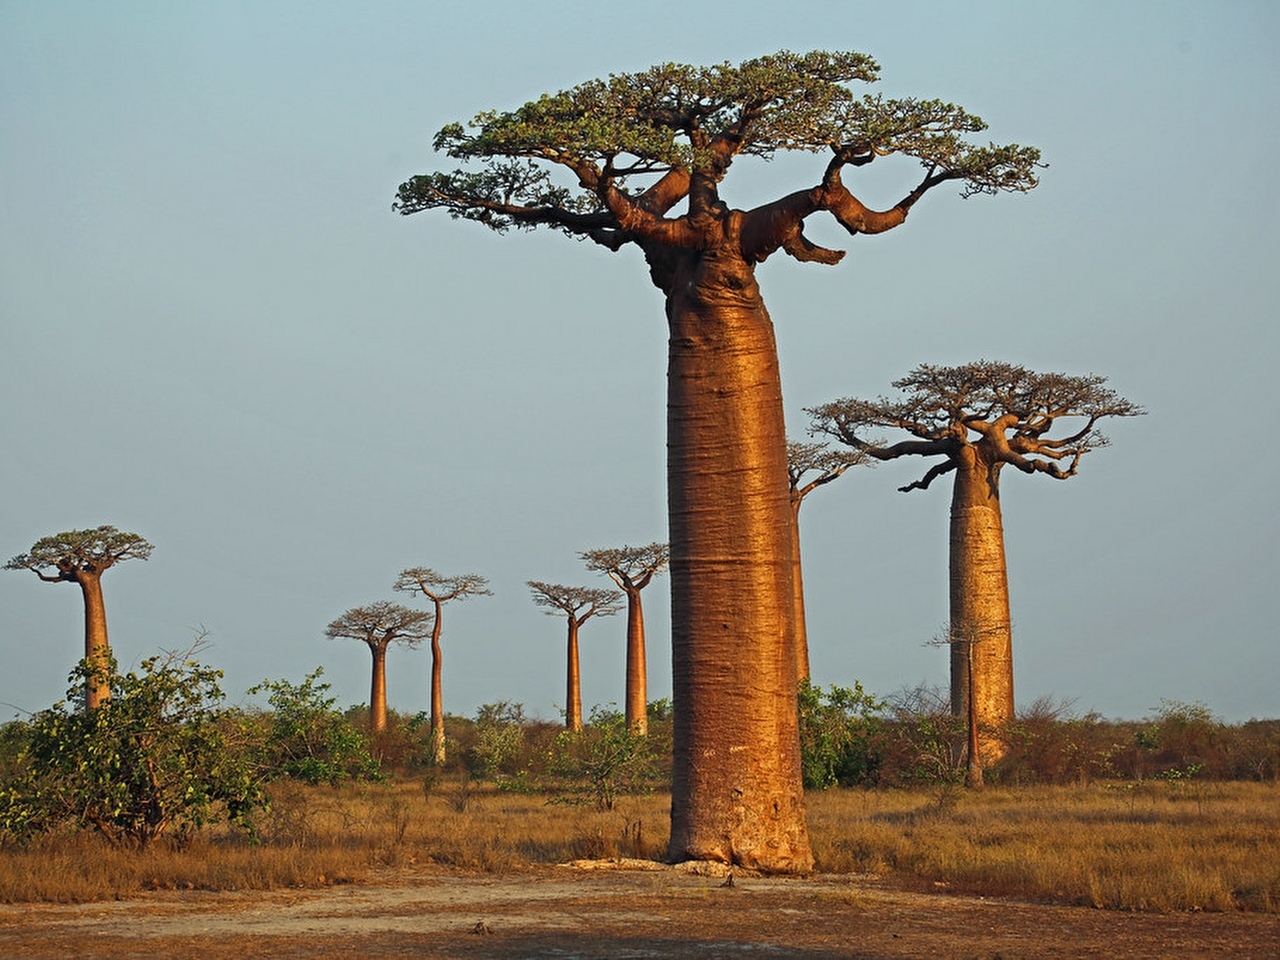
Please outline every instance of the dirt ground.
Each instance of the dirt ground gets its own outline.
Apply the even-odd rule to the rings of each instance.
[[[1048,958],[1280,957],[1280,917],[1250,914],[1136,914],[897,890],[872,877],[825,876],[781,879],[734,874],[731,882],[715,865],[663,867],[651,863],[607,864],[590,862],[501,877],[389,872],[366,884],[267,892],[156,891],[131,900],[79,905],[0,905],[0,956],[18,958],[119,957],[557,957],[649,958],[653,957]]]

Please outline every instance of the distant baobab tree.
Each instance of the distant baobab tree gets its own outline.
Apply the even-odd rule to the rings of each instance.
[[[567,664],[566,727],[575,733],[582,730],[582,709],[580,685],[578,638],[579,629],[590,617],[613,615],[621,609],[622,594],[615,590],[567,586],[528,580],[535,604],[549,608],[546,614],[554,616],[563,614],[567,620]]]
[[[103,573],[117,563],[131,559],[147,560],[154,546],[137,534],[120,531],[115,526],[103,525],[93,529],[73,530],[41,538],[27,552],[14,557],[5,565],[5,570],[29,569],[45,582],[74,582],[80,586],[84,603],[86,680],[85,710],[93,710],[110,697],[110,650],[101,583]]]
[[[393,589],[413,593],[420,593],[433,603],[433,627],[430,639],[432,658],[430,706],[431,726],[430,738],[433,761],[436,765],[444,764],[446,757],[442,696],[442,654],[440,642],[443,604],[451,600],[481,595],[492,595],[485,577],[475,574],[444,576],[429,568],[415,567],[401,571]]]
[[[810,666],[802,569],[799,514],[803,500],[816,489],[837,479],[852,466],[870,461],[865,453],[855,449],[832,449],[825,443],[802,442],[789,440],[787,444],[789,485],[792,522],[793,590],[794,601],[793,610],[797,673],[798,681],[810,678]]]
[[[351,608],[329,624],[325,632],[330,639],[354,639],[366,643],[372,655],[372,672],[370,702],[370,730],[375,733],[385,731],[387,718],[385,665],[388,647],[394,642],[403,643],[413,648],[430,635],[433,618],[432,612],[416,610],[388,601],[378,601],[368,605]]]
[[[1004,747],[995,732],[1012,718],[1014,709],[1011,626],[999,484],[1002,468],[1010,466],[1024,473],[1067,479],[1075,475],[1083,455],[1108,443],[1097,424],[1104,418],[1138,416],[1145,411],[1105,386],[1106,377],[1037,373],[1010,363],[979,361],[957,366],[921,365],[892,385],[903,394],[899,399],[841,399],[810,409],[813,430],[835,438],[880,461],[918,455],[936,460],[921,479],[900,488],[903,492],[927,489],[936,478],[954,472],[950,519],[950,617],[951,709],[956,716],[967,716],[970,687],[976,701],[974,715],[984,732],[983,754],[987,761],[998,759]],[[892,444],[868,436],[867,430],[899,429],[912,437]],[[1049,435],[1063,421],[1071,423],[1060,438]]]
[[[511,109],[480,112],[470,124],[448,123],[433,143],[460,167],[413,176],[399,187],[393,209],[407,215],[436,210],[499,232],[542,226],[616,251],[637,248],[665,301],[668,342],[667,465],[672,597],[673,787],[669,858],[725,861],[774,872],[806,872],[813,864],[805,820],[797,710],[791,548],[784,412],[775,334],[755,276],[756,266],[780,251],[800,262],[834,265],[844,253],[817,245],[804,234],[809,219],[830,216],[851,235],[875,235],[900,226],[926,192],[955,181],[964,195],[1027,191],[1037,185],[1038,149],[968,140],[986,127],[981,119],[941,100],[882,98],[852,89],[879,78],[877,62],[860,52],[780,53],[706,67],[672,63],[589,81]],[[767,159],[792,150],[820,156],[810,178],[751,209],[734,209],[719,192],[736,158]],[[848,189],[843,175],[896,154],[911,184],[888,210],[872,210]]]
[[[624,707],[625,721],[632,733],[647,735],[647,666],[644,622],[640,592],[669,565],[669,549],[666,543],[654,542],[645,546],[595,549],[580,553],[589,570],[606,573],[618,586],[627,597],[627,627]]]

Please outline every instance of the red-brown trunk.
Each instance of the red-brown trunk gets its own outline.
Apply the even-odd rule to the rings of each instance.
[[[386,681],[385,674],[386,644],[371,644],[372,664],[372,672],[370,702],[370,728],[372,732],[379,733],[385,731],[387,718],[386,707]]]
[[[104,604],[100,575],[82,572],[77,577],[83,595],[85,627],[85,658],[90,673],[86,681],[85,703],[86,710],[92,710],[110,699],[110,653]]]
[[[440,765],[446,761],[442,698],[442,651],[440,642],[441,624],[441,602],[435,601],[435,615],[431,640],[432,663],[430,712],[431,716],[431,744],[434,764]]]
[[[640,590],[633,587],[626,590],[628,603],[625,692],[625,719],[629,730],[640,735],[647,735],[647,670],[644,625]]]
[[[950,555],[951,659],[951,704],[954,715],[969,716],[969,688],[975,697],[973,714],[982,732],[981,753],[986,763],[999,759],[1005,750],[998,733],[1014,714],[1010,610],[998,485],[998,469],[983,461],[978,447],[964,448],[956,473],[951,510]]]
[[[798,498],[791,502],[791,531],[793,562],[793,604],[797,677],[800,682],[810,677],[810,660],[807,639],[807,629],[802,570],[799,522],[799,513],[801,502]]]
[[[669,324],[668,493],[670,515],[674,725],[674,760],[670,856],[673,860],[708,859],[777,872],[803,872],[811,868],[799,758],[791,516],[781,387],[772,324],[758,294],[751,268],[727,248],[686,258],[667,287]]]
[[[583,729],[580,684],[578,644],[578,621],[571,613],[568,617],[566,714],[566,728],[574,732],[579,732]]]

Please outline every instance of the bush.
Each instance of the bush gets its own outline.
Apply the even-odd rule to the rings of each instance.
[[[273,712],[261,718],[266,727],[263,763],[268,770],[313,784],[320,783],[338,784],[346,780],[376,781],[382,779],[380,764],[372,755],[370,742],[357,724],[334,709],[336,698],[327,696],[331,684],[320,681],[324,669],[318,667],[298,685],[286,680],[264,681],[247,691],[250,695],[266,692]]]
[[[599,810],[613,810],[620,795],[640,795],[650,793],[661,779],[662,743],[657,738],[633,733],[621,712],[593,707],[588,725],[582,732],[563,731],[557,738],[548,761],[548,772],[555,781],[557,796],[552,802],[595,805]]]
[[[249,830],[249,816],[267,802],[248,747],[248,731],[237,717],[222,708],[221,672],[191,660],[195,647],[185,653],[153,657],[143,662],[140,673],[119,674],[113,660],[107,668],[111,699],[90,711],[72,711],[65,701],[35,715],[22,732],[22,745],[0,785],[0,831],[17,840],[62,829],[95,829],[114,846],[142,847],[166,833],[182,839],[207,824],[227,820]],[[83,692],[90,668],[84,660],[70,676],[72,702]]]
[[[846,786],[873,782],[881,765],[885,731],[882,715],[886,704],[865,692],[858,681],[853,689],[832,685],[826,693],[807,679],[801,681],[799,692],[799,724],[803,781],[806,788],[824,789],[834,785]]]

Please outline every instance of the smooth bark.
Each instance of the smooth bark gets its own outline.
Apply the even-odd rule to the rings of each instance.
[[[813,865],[805,823],[796,713],[796,655],[792,625],[793,557],[782,395],[772,323],[760,298],[751,267],[737,255],[731,240],[702,255],[682,257],[668,288],[669,353],[668,458],[673,647],[674,765],[670,854],[672,860],[707,859],[776,871],[807,871]]]
[[[566,694],[566,728],[573,732],[581,732],[583,728],[578,641],[579,621],[570,615],[567,619]]]
[[[370,698],[370,730],[375,733],[385,732],[387,721],[386,692],[386,677],[385,670],[387,642],[369,644],[372,657],[371,691]]]
[[[625,674],[625,721],[629,730],[638,735],[647,735],[647,671],[644,623],[640,588],[633,587],[623,589],[627,597],[627,630]]]
[[[85,705],[87,710],[92,710],[110,699],[110,652],[104,603],[100,575],[81,571],[76,578],[82,591],[85,623],[85,658],[89,670],[85,693]]]
[[[973,715],[981,732],[982,757],[989,763],[999,759],[1005,749],[998,733],[1014,716],[1011,620],[998,482],[1000,464],[985,462],[981,444],[961,448],[957,456],[950,520],[951,702],[953,715],[969,716],[970,690],[974,691]]]
[[[801,500],[793,495],[791,499],[791,534],[793,565],[793,589],[794,645],[796,656],[796,670],[798,682],[810,678],[810,664],[802,571],[799,519]]]

